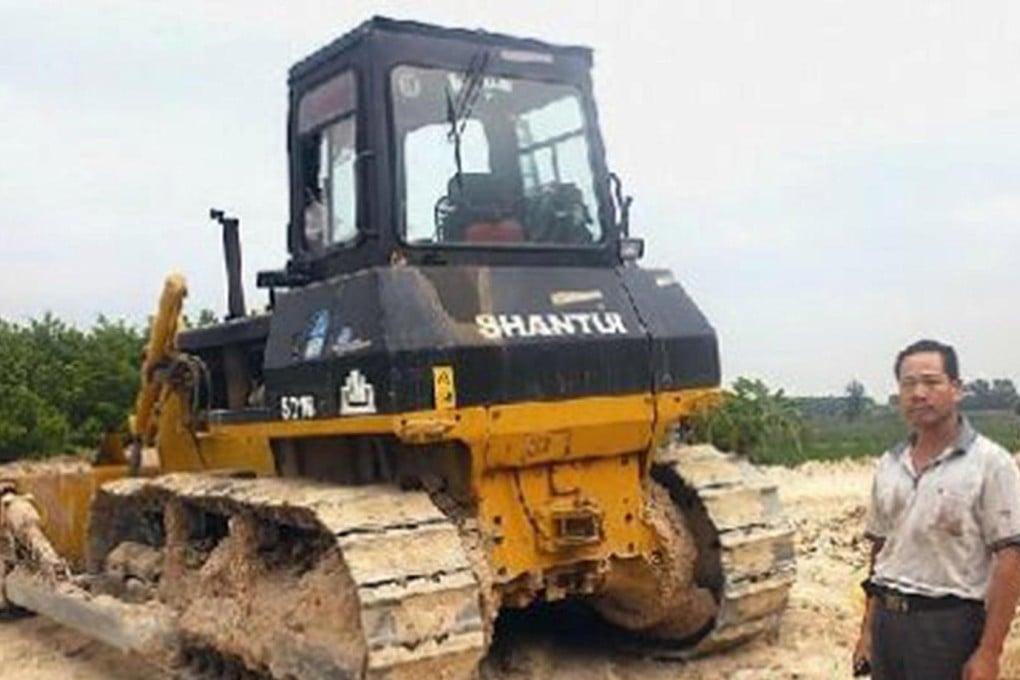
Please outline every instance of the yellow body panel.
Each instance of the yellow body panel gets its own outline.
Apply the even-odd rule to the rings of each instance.
[[[266,437],[252,434],[223,434],[219,432],[195,432],[190,425],[188,414],[178,393],[172,391],[164,401],[160,413],[159,440],[160,466],[166,472],[195,471],[213,469],[236,469],[249,471],[265,476],[275,474],[275,468],[269,441]]]
[[[509,467],[513,468],[648,450],[651,438],[654,415],[652,398],[644,395],[588,398],[559,402],[536,402],[492,407],[489,411],[489,435],[484,460],[486,469]]]
[[[636,454],[619,457],[582,460],[556,465],[544,465],[496,472],[483,477],[477,490],[480,500],[480,520],[492,542],[490,553],[497,582],[506,582],[524,573],[542,571],[578,562],[603,560],[613,556],[628,557],[647,553],[655,548],[655,537],[641,520],[644,497],[641,471]],[[558,517],[571,516],[573,511],[594,517],[598,540],[573,544],[557,534],[556,521]]]

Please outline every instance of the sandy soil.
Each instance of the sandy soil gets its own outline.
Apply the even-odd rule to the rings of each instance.
[[[773,468],[767,472],[779,485],[786,510],[798,529],[798,580],[776,639],[761,640],[727,655],[685,663],[644,659],[588,638],[580,618],[563,617],[537,624],[532,619],[502,628],[482,674],[490,680],[515,680],[519,678],[550,678],[612,680],[641,679],[748,680],[762,678],[850,678],[849,658],[859,621],[861,601],[858,585],[865,567],[867,546],[860,536],[872,465],[871,461],[828,464],[810,463],[793,470]],[[94,680],[107,678],[161,680],[171,677],[38,617],[15,620],[0,620],[0,680],[16,678]],[[1020,627],[1015,626],[1003,660],[1003,678],[1020,679]]]
[[[39,617],[18,619],[0,619],[0,678],[30,680],[135,680],[144,678],[148,680],[170,679],[139,660],[126,657],[116,651]]]

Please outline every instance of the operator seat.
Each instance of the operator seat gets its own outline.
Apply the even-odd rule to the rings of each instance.
[[[515,213],[513,189],[492,173],[462,173],[452,176],[448,183],[441,221],[441,230],[444,241],[483,243],[511,243],[525,240],[524,230]]]

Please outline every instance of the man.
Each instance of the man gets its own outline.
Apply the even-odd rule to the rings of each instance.
[[[999,672],[999,660],[1020,592],[1020,472],[1007,451],[974,431],[957,410],[963,392],[954,348],[931,340],[920,340],[900,352],[895,363],[900,408],[913,433],[908,440],[886,452],[877,465],[865,533],[872,542],[872,571],[864,586],[869,596],[853,660],[856,672],[869,664],[876,680],[996,680]]]

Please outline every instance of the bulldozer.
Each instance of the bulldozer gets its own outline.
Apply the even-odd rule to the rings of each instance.
[[[639,267],[645,244],[630,234],[630,199],[607,167],[592,90],[592,51],[477,30],[454,29],[375,17],[293,66],[289,72],[287,264],[256,275],[270,302],[261,312],[246,311],[237,218],[215,210],[227,256],[228,314],[214,324],[186,329],[181,318],[188,285],[179,273],[166,278],[141,366],[141,385],[125,437],[108,436],[91,462],[0,467],[0,607],[35,611],[116,647],[194,676],[288,678],[463,678],[476,676],[501,611],[545,602],[578,601],[656,654],[685,657],[724,650],[776,629],[794,578],[793,536],[772,483],[744,459],[689,440],[690,421],[720,398],[720,364],[716,332],[671,272]]]

